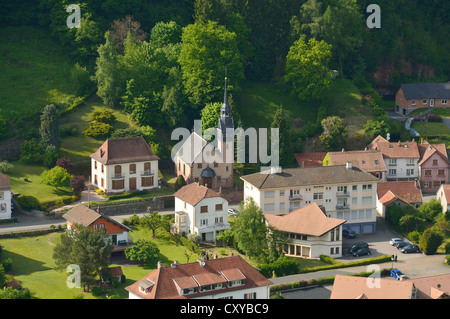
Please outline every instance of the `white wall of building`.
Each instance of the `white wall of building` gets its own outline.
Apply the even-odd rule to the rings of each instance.
[[[12,194],[10,190],[0,190],[0,220],[5,219],[10,219],[11,217],[11,206]]]

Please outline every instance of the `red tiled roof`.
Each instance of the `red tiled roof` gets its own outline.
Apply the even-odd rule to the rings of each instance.
[[[281,231],[300,234],[316,236],[320,236],[346,222],[346,220],[332,218],[328,218],[319,206],[315,203],[311,203],[311,204],[293,211],[285,215],[279,216],[266,214],[265,217],[269,225]]]
[[[380,136],[378,136],[369,144],[368,148],[375,150],[380,150],[384,157],[391,158],[420,158],[419,148],[417,144],[414,140],[410,142],[390,142]]]
[[[396,195],[390,191],[388,191],[384,196],[379,199],[380,202],[384,205],[388,205],[396,201],[397,200],[403,201],[405,203],[409,205],[412,205],[403,199],[399,196]]]
[[[100,148],[94,153],[89,156],[94,159],[104,164],[104,165],[137,162],[159,160],[159,158],[154,154],[149,145],[142,136],[137,137],[110,139],[106,140]]]
[[[332,165],[344,165],[350,161],[354,167],[355,166],[367,172],[375,172],[386,171],[385,165],[381,151],[377,150],[371,150],[367,149],[362,151],[352,151],[330,152],[328,154]]]
[[[203,199],[206,198],[217,197],[221,197],[220,194],[204,186],[194,182],[183,187],[174,194],[175,197],[180,199],[194,206]]]
[[[273,283],[260,274],[258,270],[249,264],[239,256],[232,256],[205,261],[203,266],[198,262],[183,264],[178,264],[175,266],[162,267],[155,270],[139,281],[125,288],[128,291],[139,297],[146,299],[183,299],[196,298],[213,294],[257,287],[269,286]],[[197,282],[194,288],[198,288],[198,279],[202,284],[207,283],[227,282],[226,278],[221,275],[221,273],[230,271],[235,272],[237,268],[245,277],[245,281],[244,285],[235,286],[219,289],[182,295],[177,291],[177,285],[181,288],[193,288],[192,283]],[[149,292],[145,294],[139,291],[139,282],[145,279],[149,280],[155,284],[149,288]]]
[[[327,153],[325,152],[318,152],[316,153],[298,153],[294,154],[296,160],[299,166],[307,168],[308,167],[318,167],[322,166],[323,159],[324,159]]]
[[[448,162],[448,158],[447,151],[445,144],[430,144],[426,141],[418,145],[421,158],[418,164],[421,165],[427,161],[432,155],[436,153],[440,155],[444,160]]]
[[[423,203],[422,192],[418,186],[418,182],[414,181],[390,181],[388,182],[381,182],[377,184],[377,195],[379,199],[383,198],[383,197],[387,192],[391,191],[395,196],[400,197],[405,201],[409,203]]]

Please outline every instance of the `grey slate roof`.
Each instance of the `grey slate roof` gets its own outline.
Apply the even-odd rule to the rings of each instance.
[[[322,185],[344,183],[367,182],[380,182],[380,180],[374,176],[356,167],[348,168],[342,166],[329,166],[323,167],[301,168],[285,169],[280,173],[270,174],[265,172],[261,172],[243,176],[240,178],[260,189],[267,189],[285,187],[292,187],[314,185]]]
[[[445,83],[416,83],[402,84],[401,87],[403,90],[406,99],[410,100],[411,99],[418,99],[441,98],[450,98],[450,81]]]

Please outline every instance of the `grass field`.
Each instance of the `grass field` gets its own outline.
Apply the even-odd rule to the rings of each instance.
[[[91,120],[90,115],[93,111],[102,108],[106,108],[112,110],[117,119],[113,126],[116,129],[123,129],[134,125],[133,124],[127,115],[120,110],[105,106],[99,98],[94,96],[87,100],[85,104],[81,105],[71,112],[61,118],[61,127],[72,127],[76,129],[77,133],[72,136],[63,136],[61,142],[61,152],[63,156],[68,156],[73,163],[89,163],[90,159],[89,155],[93,153],[103,144],[106,139],[102,138],[101,139],[86,137],[82,132],[89,124]]]
[[[243,122],[243,127],[266,128],[270,128],[272,122],[272,118],[277,106],[283,106],[284,110],[287,111],[289,119],[301,118],[305,123],[309,121],[315,121],[317,112],[314,106],[307,103],[301,103],[296,98],[291,96],[282,86],[277,86],[273,84],[264,82],[260,82],[244,81],[241,86],[241,94],[236,102],[237,108]]]
[[[0,50],[0,63],[2,71],[0,75],[0,89],[1,110],[10,118],[24,117],[29,118],[38,113],[49,103],[64,103],[69,97],[74,96],[74,90],[70,78],[70,71],[74,63],[49,37],[48,32],[32,27],[22,26],[24,27],[4,27],[0,28],[1,45]]]
[[[69,188],[61,188],[57,190],[51,186],[44,185],[40,183],[40,176],[45,169],[44,165],[36,165],[24,163],[22,161],[13,162],[14,167],[6,173],[9,179],[13,193],[19,193],[25,195],[30,195],[36,197],[42,202],[51,201],[55,201],[59,199],[63,196],[69,196],[73,194],[72,190]]]

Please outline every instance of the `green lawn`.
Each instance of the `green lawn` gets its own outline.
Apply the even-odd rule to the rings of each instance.
[[[264,82],[254,82],[246,80],[241,84],[241,92],[236,101],[237,109],[243,122],[243,127],[265,128],[269,128],[272,122],[272,118],[277,106],[282,106],[288,113],[288,118],[292,120],[296,118],[300,118],[305,122],[316,120],[316,110],[314,106],[307,103],[301,102],[287,92],[283,86],[277,86],[273,84]]]
[[[14,167],[6,173],[9,179],[13,193],[19,193],[25,195],[30,195],[38,198],[41,202],[54,201],[59,199],[63,196],[68,196],[74,194],[70,188],[61,188],[57,190],[53,187],[41,184],[40,181],[40,176],[45,169],[44,165],[30,164],[24,163],[21,161],[17,161],[12,163]]]
[[[123,129],[134,125],[133,124],[127,115],[119,109],[115,109],[104,105],[103,103],[98,97],[94,96],[87,100],[85,104],[81,105],[71,112],[61,118],[61,127],[71,127],[76,128],[77,133],[73,136],[63,136],[61,143],[61,152],[63,156],[68,156],[73,163],[89,163],[90,159],[89,155],[93,153],[103,144],[106,139],[104,138],[96,138],[86,137],[83,133],[84,129],[88,126],[91,120],[90,115],[93,111],[102,108],[106,108],[113,111],[117,119],[113,126],[116,129]]]
[[[450,130],[444,123],[440,122],[415,122],[412,124],[412,128],[416,129],[420,134],[420,135],[425,137],[428,136],[438,136],[447,137],[447,139],[450,139]]]
[[[74,96],[74,90],[70,78],[70,71],[74,63],[49,36],[48,32],[35,27],[22,26],[20,27],[4,27],[0,28],[1,45],[0,50],[0,63],[2,71],[0,75],[0,91],[1,109],[10,117],[18,118],[23,116],[28,119],[42,111],[46,104],[55,103],[64,103],[69,98]]]

